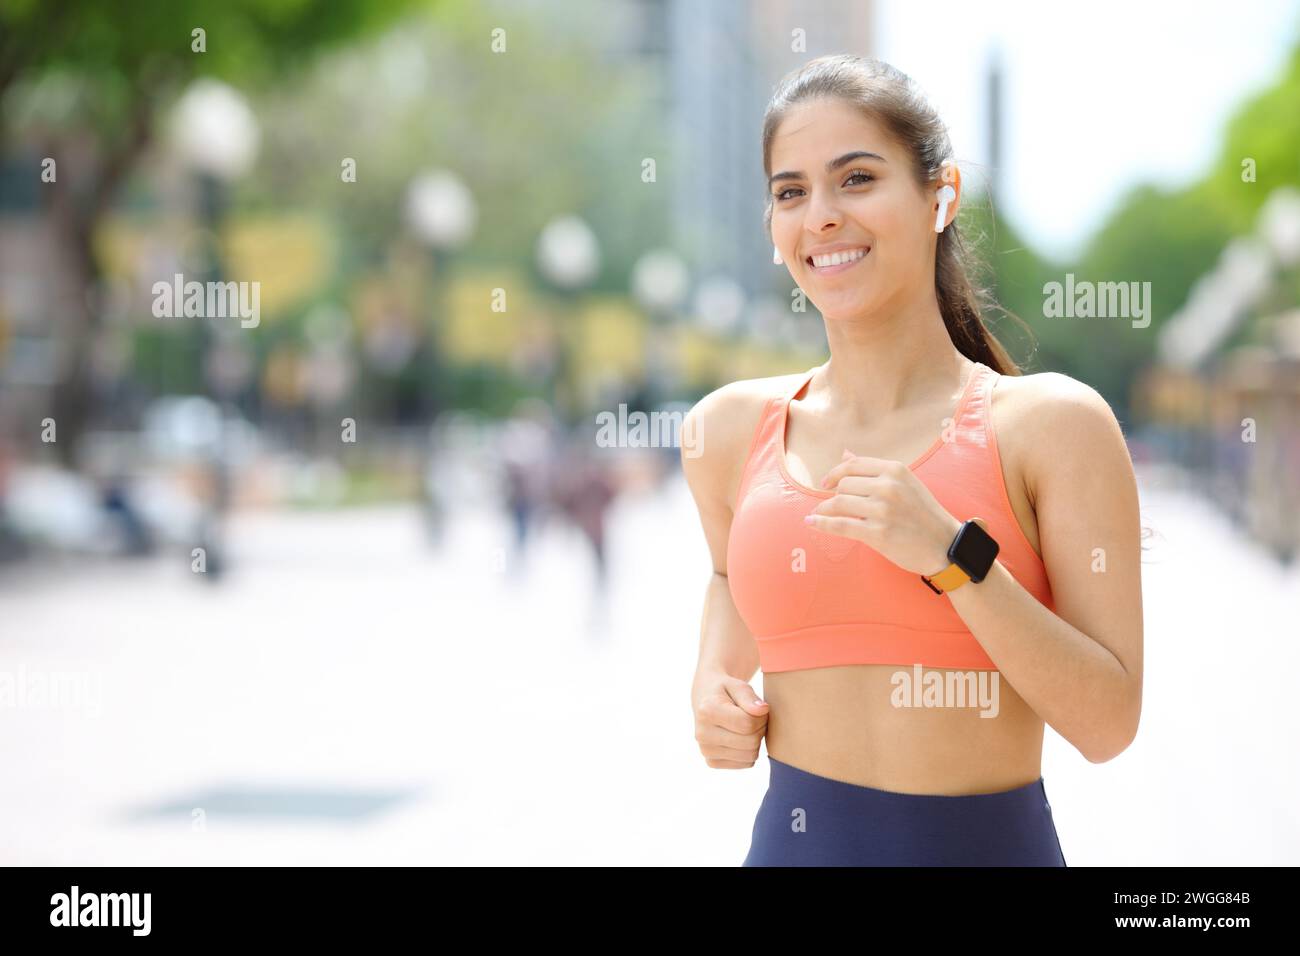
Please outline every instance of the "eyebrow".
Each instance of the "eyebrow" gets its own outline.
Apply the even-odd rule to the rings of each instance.
[[[843,166],[857,159],[864,159],[877,160],[881,162],[886,162],[885,158],[873,152],[858,150],[846,153],[839,157],[828,162],[825,167],[826,172],[830,173]],[[784,171],[770,176],[769,187],[778,181],[803,178],[803,173],[795,171]]]

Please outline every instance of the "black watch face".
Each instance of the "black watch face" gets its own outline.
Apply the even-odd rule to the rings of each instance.
[[[999,550],[999,544],[972,520],[963,525],[949,551],[949,558],[960,567],[970,578],[972,582],[978,582],[985,577]]]

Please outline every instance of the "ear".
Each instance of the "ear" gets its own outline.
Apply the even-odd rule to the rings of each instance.
[[[958,213],[962,196],[961,185],[961,175],[960,170],[956,163],[950,160],[945,160],[941,165],[941,169],[939,181],[939,186],[948,185],[952,186],[956,194],[953,200],[948,204],[947,213],[947,223],[949,224],[955,221]],[[935,201],[932,205],[932,211],[937,211],[939,202]]]

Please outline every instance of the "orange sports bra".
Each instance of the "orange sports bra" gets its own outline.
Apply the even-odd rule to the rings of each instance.
[[[761,670],[771,672],[856,664],[918,665],[943,668],[997,670],[947,597],[933,592],[918,574],[903,570],[864,542],[816,530],[802,520],[821,500],[835,495],[834,490],[809,488],[792,479],[785,466],[785,435],[788,409],[822,365],[806,371],[793,390],[766,400],[745,463],[728,539],[727,574],[734,605],[757,642]],[[999,546],[997,560],[1040,602],[1054,610],[1046,569],[1019,526],[1007,494],[990,414],[991,392],[1000,374],[982,363],[975,364],[955,410],[950,427],[909,467],[956,519],[982,518]]]

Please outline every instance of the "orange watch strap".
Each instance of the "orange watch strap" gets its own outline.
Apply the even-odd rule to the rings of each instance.
[[[957,564],[953,563],[937,574],[926,578],[932,585],[945,592],[949,592],[966,583],[971,579]]]

